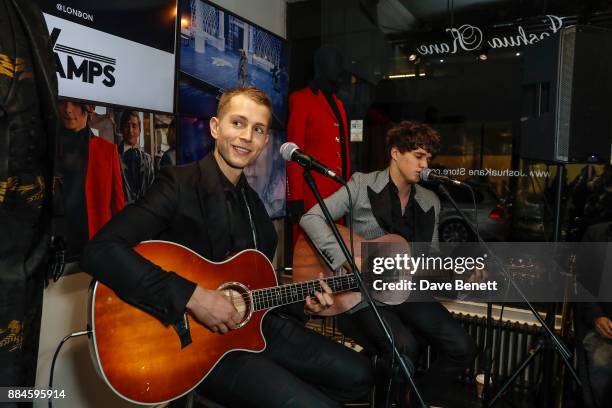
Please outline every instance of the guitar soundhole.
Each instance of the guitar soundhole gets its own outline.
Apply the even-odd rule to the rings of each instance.
[[[242,318],[240,324],[237,325],[237,328],[243,327],[250,319],[253,313],[251,293],[246,286],[238,282],[229,282],[220,286],[218,290],[219,290],[232,302]]]

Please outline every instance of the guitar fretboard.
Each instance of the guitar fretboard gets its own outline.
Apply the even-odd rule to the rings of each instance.
[[[303,282],[296,283],[255,290],[252,291],[254,311],[257,311],[298,302],[304,301],[307,296],[314,296],[315,291],[323,292],[319,280],[312,280]],[[329,286],[333,293],[345,291],[353,289],[357,287],[357,283],[353,274],[346,274],[322,279]]]

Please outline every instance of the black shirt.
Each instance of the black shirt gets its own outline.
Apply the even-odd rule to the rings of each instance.
[[[252,211],[247,198],[246,189],[248,186],[245,175],[241,174],[240,178],[235,186],[230,182],[217,165],[218,175],[221,181],[226,198],[226,204],[230,229],[229,229],[231,253],[236,253],[246,249],[254,248],[259,249],[258,245],[257,232],[253,217]]]
[[[388,186],[389,194],[390,194],[392,222],[391,229],[388,233],[398,234],[400,235],[409,242],[413,242],[415,235],[415,220],[416,214],[414,204],[415,189],[413,185],[409,194],[409,199],[406,207],[402,214],[401,202],[398,194],[398,190],[394,183],[390,180]]]

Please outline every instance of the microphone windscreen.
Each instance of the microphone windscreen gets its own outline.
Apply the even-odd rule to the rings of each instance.
[[[285,142],[280,148],[280,153],[282,158],[286,161],[291,161],[291,157],[294,151],[300,148],[295,143],[291,142]]]
[[[429,176],[432,171],[432,169],[428,168],[426,168],[422,170],[420,174],[420,178],[421,180],[426,182],[429,181]]]

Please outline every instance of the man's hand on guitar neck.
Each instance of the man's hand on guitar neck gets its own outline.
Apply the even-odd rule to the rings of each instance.
[[[328,309],[333,306],[334,302],[333,293],[331,289],[328,285],[323,279],[324,278],[323,274],[319,274],[319,282],[323,291],[323,293],[316,291],[315,294],[316,299],[310,296],[306,296],[305,308],[308,313],[314,314],[318,314]]]
[[[241,322],[242,318],[240,314],[230,300],[218,291],[205,289],[197,286],[186,306],[187,308],[197,320],[206,326],[210,330],[214,332],[226,333],[230,330],[236,328],[237,324]]]

